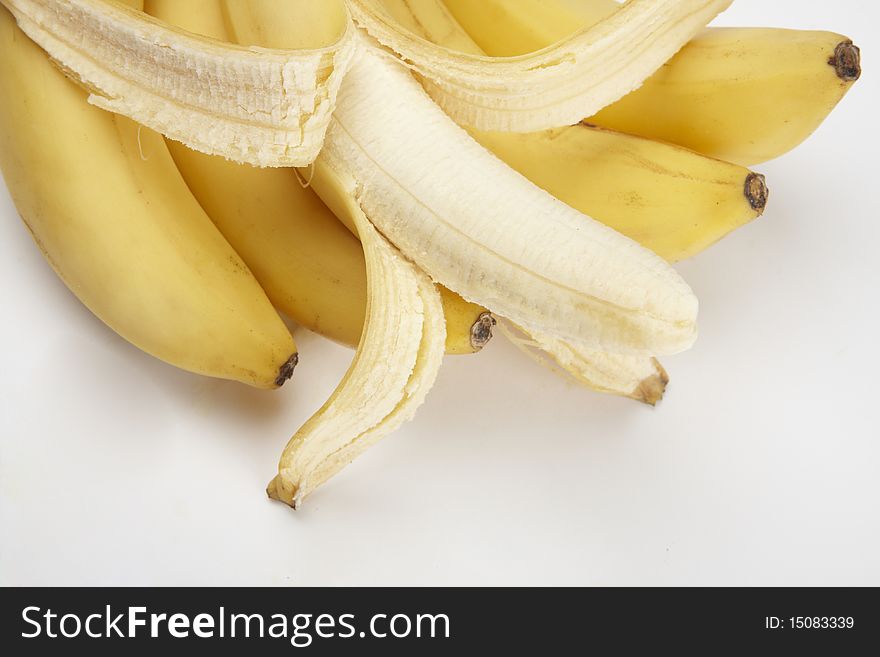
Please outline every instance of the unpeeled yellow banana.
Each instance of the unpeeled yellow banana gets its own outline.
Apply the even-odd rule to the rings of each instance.
[[[747,166],[772,159],[794,148],[811,134],[837,104],[860,75],[859,49],[846,37],[832,32],[758,28],[710,28],[697,35],[637,89],[586,120],[615,130],[675,143],[703,153]],[[497,56],[523,55],[569,38],[573,34],[617,13],[621,5],[614,0],[443,0],[450,13],[485,52]],[[414,0],[416,8],[427,0]],[[584,116],[594,113],[585,106]]]
[[[297,359],[294,341],[250,271],[209,220],[180,177],[161,136],[125,118],[88,105],[85,92],[63,76],[39,47],[21,32],[7,10],[0,7],[0,166],[14,201],[36,243],[64,282],[92,312],[128,341],[156,357],[193,372],[236,380],[264,388],[278,387],[290,376]]]
[[[672,142],[708,154],[745,165],[760,163],[788,152],[812,134],[848,91],[860,74],[859,51],[847,37],[832,32],[755,28],[714,28],[699,35],[638,90],[596,114],[589,121],[614,129]]]
[[[500,58],[439,49],[401,28],[381,0],[349,0],[350,11],[356,22],[373,38],[421,76],[426,89],[438,105],[458,123],[484,130],[525,132],[569,125],[613,102],[636,88],[720,12],[727,8],[732,0],[630,0],[606,21],[576,31],[567,38],[539,51],[515,58]]]
[[[485,55],[437,0],[347,0],[346,5],[305,0],[205,0],[189,5],[156,0],[154,9],[174,24],[151,18],[114,0],[2,0],[64,73],[89,90],[88,98],[67,82],[31,42],[21,51],[8,15],[0,91],[16,98],[0,111],[2,164],[17,203],[53,265],[85,302],[130,340],[182,367],[271,387],[288,376],[296,357],[282,358],[293,343],[258,284],[191,194],[160,136],[123,118],[87,106],[90,102],[138,119],[203,152],[261,165],[303,165],[307,168],[261,172],[172,146],[194,192],[254,267],[278,304],[287,304],[316,325],[330,317],[328,334],[360,333],[352,365],[329,399],[288,441],[267,493],[294,507],[359,453],[411,417],[438,375],[449,325],[468,341],[473,327],[444,314],[438,283],[474,303],[493,309],[527,337],[514,339],[545,354],[581,382],[652,404],[661,396],[668,378],[654,356],[688,348],[696,337],[697,300],[685,282],[650,246],[669,260],[690,255],[760,213],[768,193],[760,175],[677,147],[584,125],[580,120],[637,87],[730,0],[631,0],[619,8],[592,1],[557,0],[557,18],[587,6],[610,15],[534,53],[502,58]],[[331,296],[339,272],[364,286],[345,284],[352,298],[324,313],[308,292]],[[857,49],[844,42],[830,59],[836,74],[857,75]],[[533,44],[553,31],[538,20],[527,35]],[[524,0],[511,5],[529,16],[542,3]],[[323,205],[298,185],[312,185]],[[304,248],[311,259],[290,262]],[[350,238],[331,212],[360,240]]]
[[[575,126],[536,133],[506,133],[469,131],[476,140],[524,176],[559,199],[640,243],[669,261],[677,261],[696,255],[732,231],[762,214],[768,200],[768,190],[763,176],[737,165],[703,156],[678,146],[580,124]]]

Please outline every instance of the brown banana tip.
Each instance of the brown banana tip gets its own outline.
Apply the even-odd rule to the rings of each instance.
[[[267,496],[271,499],[282,502],[294,509],[299,508],[293,495],[293,494],[286,491],[283,481],[279,475],[276,475],[269,484],[266,489]]]
[[[837,45],[832,56],[828,60],[829,65],[833,66],[838,77],[845,81],[855,81],[861,76],[860,55],[860,49],[852,43],[852,41],[846,40]]]
[[[641,381],[641,382],[629,397],[654,407],[658,401],[662,400],[670,377],[657,359],[653,357],[652,361],[656,369],[656,373]]]
[[[745,180],[744,187],[744,194],[750,205],[753,210],[757,211],[758,215],[762,214],[766,205],[769,195],[769,189],[764,175],[756,173],[749,173]]]
[[[282,386],[285,382],[291,378],[299,360],[298,353],[294,353],[278,370],[278,374],[274,382],[276,386]]]
[[[490,312],[482,312],[470,329],[470,344],[475,351],[479,351],[490,341],[493,336],[493,328],[497,322]]]

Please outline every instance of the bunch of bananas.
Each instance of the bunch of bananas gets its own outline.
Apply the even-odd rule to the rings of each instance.
[[[279,311],[297,324],[356,349],[351,367],[329,400],[288,442],[268,493],[294,507],[359,453],[412,416],[436,377],[444,354],[476,353],[487,343],[497,322],[515,342],[591,388],[655,404],[669,379],[656,356],[686,350],[696,338],[697,300],[669,263],[695,254],[762,213],[769,193],[763,176],[746,168],[791,150],[816,128],[860,75],[858,48],[837,33],[772,29],[703,29],[728,0],[410,0],[0,0],[0,166],[17,208],[50,265],[89,309],[126,340],[164,361],[193,372],[275,389],[291,377],[299,354]]]

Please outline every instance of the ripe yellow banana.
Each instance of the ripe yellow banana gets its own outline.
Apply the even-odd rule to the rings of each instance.
[[[302,326],[353,348],[359,343],[367,307],[366,268],[361,244],[338,220],[314,192],[302,184],[294,169],[260,169],[194,151],[169,139],[168,147],[186,182],[212,220],[255,275],[274,305]],[[230,15],[243,34],[255,18],[247,4],[236,2],[225,8],[215,0],[147,0],[144,8],[150,15],[194,33],[217,39],[227,39]],[[483,308],[441,288],[446,324],[446,352],[452,354],[474,353],[489,341],[494,320]],[[297,37],[297,43],[310,38],[319,47],[314,31]],[[301,8],[287,5],[294,16]],[[304,22],[294,21],[291,30]]]
[[[676,143],[709,155],[745,165],[763,162],[789,151],[813,133],[860,75],[859,49],[845,36],[829,32],[758,28],[710,28],[697,35],[639,88],[586,120],[615,130]],[[487,54],[499,56],[519,55],[549,46],[614,14],[621,6],[613,0],[443,0],[451,13]],[[584,105],[584,116],[595,112]]]
[[[600,390],[626,395],[652,404],[661,397],[668,378],[654,358],[638,354],[631,355],[609,354],[576,340],[566,340],[535,327],[529,330],[533,343],[538,345],[579,381]],[[415,29],[418,36],[443,40],[445,44],[455,40],[458,50],[467,48],[470,53],[479,52],[444,10],[430,12],[431,7],[437,7],[436,3],[387,2],[384,8],[388,10],[392,21],[399,20],[403,29]],[[746,202],[743,195],[744,179],[749,172],[741,172],[737,186],[733,186],[734,212],[749,219],[759,213]],[[738,168],[659,144],[650,145],[661,150],[670,150],[682,163],[691,157],[713,165],[702,170],[725,168],[730,171]],[[541,144],[552,141],[548,135],[507,135],[499,133],[495,135],[501,144],[511,143],[507,139],[521,137],[530,138]],[[541,169],[543,164],[555,163],[555,169],[571,168],[572,162],[552,161],[554,156],[549,150],[536,168]],[[718,177],[703,182],[702,188],[709,186],[719,190]],[[730,195],[730,189],[713,192],[716,197]],[[696,225],[710,227],[703,233],[712,234],[712,221]],[[743,220],[724,227],[719,236]],[[631,168],[637,170],[645,168],[643,158],[639,165]],[[582,132],[588,136],[595,132],[585,127]],[[554,166],[548,168],[548,177],[553,178]],[[646,142],[633,138],[627,138],[632,142]],[[689,192],[694,192],[697,186],[692,184]],[[662,185],[655,185],[654,190],[662,190]],[[685,225],[692,231],[693,222]],[[621,149],[619,153],[628,153],[627,149]],[[607,207],[615,207],[612,200]],[[522,148],[515,146],[513,153]],[[481,133],[471,132],[479,138]],[[556,155],[563,154],[556,148]],[[724,210],[719,215],[724,216]]]
[[[420,341],[416,323],[399,307],[406,294],[382,295],[389,285],[377,272],[385,254],[396,258],[395,284],[404,289],[410,269],[374,232],[371,223],[433,277],[479,302],[502,306],[517,321],[553,336],[572,337],[637,353],[685,348],[693,339],[696,304],[688,287],[659,258],[623,237],[566,207],[489,155],[446,117],[427,97],[412,76],[366,41],[343,85],[322,152],[312,172],[312,185],[331,209],[360,233],[366,253],[371,296],[364,334],[348,374],[326,405],[294,436],[282,456],[278,475],[269,488],[270,495],[295,506],[309,491],[365,446],[410,416],[434,379],[434,357],[411,354],[431,354],[432,312],[423,312]],[[262,0],[247,2],[250,16],[262,15],[262,35],[244,33],[234,22],[238,42],[259,44],[260,35],[272,45],[283,45],[284,21]],[[377,412],[364,399],[365,393],[390,401]],[[423,309],[431,308],[430,295],[421,293]],[[390,313],[404,314],[403,320],[382,321]],[[366,385],[369,367],[379,370]],[[379,300],[391,307],[378,311]],[[386,278],[395,269],[384,266]],[[391,95],[396,103],[381,102]]]
[[[86,93],[63,76],[41,49],[19,30],[9,12],[0,7],[0,167],[16,205],[39,248],[65,283],[90,310],[128,341],[156,357],[187,370],[268,388],[282,384],[291,374],[297,358],[294,341],[249,270],[208,219],[181,179],[160,135],[129,120],[89,105]]]

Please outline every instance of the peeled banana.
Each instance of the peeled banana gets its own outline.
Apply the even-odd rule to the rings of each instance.
[[[523,297],[529,283],[534,288],[529,296],[543,302],[541,291],[563,297],[571,292],[547,276],[553,272],[552,262],[544,261],[540,274],[513,270],[499,255],[518,248],[517,260],[528,258],[523,247],[548,241],[548,226],[565,232],[565,246],[586,249],[595,243],[578,234],[586,228],[597,245],[582,260],[588,262],[615,248],[631,253],[635,270],[643,263],[661,289],[667,283],[688,305],[691,292],[656,256],[559,203],[486,153],[436,108],[408,73],[366,45],[342,87],[324,148],[310,176],[312,185],[338,217],[347,215],[364,237],[361,224],[367,219],[433,277],[460,292],[475,290],[478,303],[490,298],[497,305],[509,304],[508,298]],[[369,321],[351,369],[329,402],[291,440],[279,467],[279,476],[269,488],[270,494],[296,506],[299,490],[310,490],[304,483],[319,456],[307,457],[313,449],[325,455],[332,445],[339,449],[360,434],[358,418],[365,404],[351,400],[363,394],[360,376],[353,375],[375,344],[390,337],[369,332]],[[641,353],[654,348],[653,333],[626,327],[630,313],[601,306],[591,322],[600,331],[579,333],[563,323],[566,330],[590,341],[608,337],[613,345]],[[550,314],[539,306],[526,304],[507,314],[522,322],[547,321],[553,336],[559,329],[559,317],[572,310],[559,303]],[[387,375],[369,388],[394,397],[411,366],[407,358],[394,359],[381,370]],[[498,187],[497,196],[487,199],[474,174],[478,166],[488,172]],[[693,317],[666,331],[685,344],[693,339]],[[400,113],[374,100],[373,94],[391,94],[399,101]],[[456,189],[458,202],[432,190]],[[249,3],[252,13],[266,10],[267,5],[255,0]],[[459,235],[463,233],[473,244],[462,252]],[[593,309],[579,300],[574,302],[588,317]],[[264,25],[277,25],[266,11]],[[523,229],[518,237],[510,230],[518,226]],[[428,382],[420,383],[419,390],[426,390]],[[383,434],[388,424],[379,422]],[[438,265],[433,272],[426,262]]]
[[[613,102],[637,87],[712,19],[729,5],[732,0],[631,0],[606,20],[576,32],[566,39],[535,53],[516,58],[498,58],[465,54],[437,48],[400,27],[381,0],[348,0],[354,20],[379,42],[422,76],[425,87],[440,107],[458,123],[484,130],[527,132],[569,125]]]
[[[267,388],[278,387],[290,376],[298,358],[294,341],[252,274],[203,212],[178,173],[161,136],[125,118],[88,105],[85,92],[63,76],[41,49],[21,32],[6,9],[0,8],[0,166],[14,201],[34,239],[55,271],[90,310],[128,341],[156,357],[187,370]]]
[[[689,347],[695,338],[696,298],[678,274],[654,254],[560,202],[494,158],[457,126],[433,103],[406,69],[366,45],[345,80],[319,160],[335,171],[347,173],[358,182],[356,202],[384,235],[439,283],[531,330],[539,330],[611,351],[644,353],[673,353]],[[322,195],[322,181],[316,174],[312,184]],[[383,101],[390,94],[397,100],[392,105]]]
[[[631,396],[652,404],[661,396],[667,380],[665,372],[660,376],[662,369],[651,355],[631,354],[624,356],[617,354],[606,354],[593,343],[582,344],[579,338],[564,340],[534,325],[528,331],[534,344],[538,345],[553,357],[555,361],[572,373],[577,380],[599,390]],[[574,147],[566,153],[559,149],[565,148],[563,139],[550,134],[532,135],[513,135],[502,133],[478,133],[472,130],[477,138],[484,137],[496,153],[516,167],[517,154],[522,154],[522,162],[529,162],[532,170],[544,171],[544,179],[549,180],[559,177],[563,180],[561,187],[574,190],[584,186],[576,179],[578,171],[586,172],[591,168],[585,165],[590,159],[590,155],[603,152],[601,148],[592,151],[585,149],[583,156]],[[723,175],[719,175],[715,178],[707,177],[707,187],[713,190],[712,205],[706,206],[723,218],[725,211],[718,212],[719,198],[731,197],[736,200],[731,205],[734,209],[730,216],[753,217],[760,213],[748,204],[743,192],[744,179],[749,172],[743,172],[731,188],[724,188]],[[686,163],[690,157],[712,165],[704,168],[704,176],[711,170],[733,170],[735,180],[737,167],[713,161],[662,145],[657,145],[659,151],[670,150],[673,157],[677,155],[680,163]],[[428,5],[408,5],[404,8],[398,8],[397,15],[411,15],[415,24],[431,30],[434,24],[430,15],[423,15],[419,9]],[[629,171],[642,172],[657,179],[656,168],[649,173],[643,156]],[[684,242],[676,234],[676,225],[668,226],[672,241],[678,240],[676,246],[683,248],[696,248],[693,243]],[[685,178],[688,182],[685,191],[695,198],[700,198],[694,181],[699,180],[695,174]],[[435,34],[455,35],[455,25],[448,23],[443,28],[434,30]],[[714,226],[723,226],[723,221],[714,221],[714,215],[707,222],[709,229],[701,233],[712,235]],[[666,215],[662,214],[656,221],[656,234],[660,235]],[[536,147],[532,152],[518,143],[514,144],[514,139],[525,140],[525,144],[534,143]],[[662,198],[670,198],[662,189],[662,184],[655,184],[654,188]],[[376,136],[371,134],[363,140],[375,145]],[[701,232],[694,231],[692,223],[684,224],[689,234]],[[725,233],[740,222],[733,222],[722,229]],[[591,136],[595,131],[583,127],[585,137]],[[434,152],[436,147],[424,146],[425,152]],[[506,313],[496,305],[494,309],[501,315]],[[331,130],[328,140],[332,142],[335,126]],[[459,47],[465,47],[465,39],[459,39]],[[643,142],[634,138],[624,138],[631,142]],[[602,205],[594,202],[590,209],[595,209]],[[617,377],[614,376],[615,366],[620,366]],[[504,146],[512,146],[509,153],[505,153]],[[341,106],[337,116],[345,116]],[[370,112],[361,110],[360,115],[369,115]],[[607,158],[608,162],[615,162],[614,156]],[[412,107],[415,101],[408,101],[407,106]],[[638,218],[634,217],[633,224],[639,224]],[[430,122],[423,120],[423,125],[430,126]],[[497,140],[497,144],[490,143],[493,137]],[[376,87],[384,87],[388,84],[384,82]],[[675,179],[675,173],[671,172],[670,178]],[[399,174],[393,173],[391,177],[397,178]],[[683,197],[679,207],[684,207]],[[693,216],[685,212],[685,218]],[[315,183],[320,189],[320,180]],[[361,83],[364,89],[369,85]],[[615,177],[609,175],[606,181]],[[627,180],[618,176],[617,180]],[[705,241],[698,246],[706,246]],[[577,207],[583,209],[584,203]],[[605,207],[613,205],[607,202]]]
[[[695,255],[730,232],[762,214],[769,194],[763,177],[744,168],[669,144],[602,129],[582,122],[577,125],[530,133],[491,132],[468,128],[471,137],[537,185],[574,208],[628,236],[671,262]],[[484,53],[456,21],[441,0],[382,0],[384,8],[401,29],[459,52],[480,55]],[[565,8],[533,0],[515,2],[448,3],[460,12],[469,12],[482,20],[481,24],[496,22],[504,28],[519,8],[529,7],[534,12]],[[509,31],[518,36],[527,26],[518,23]],[[528,27],[539,31],[544,23],[534,21]],[[501,28],[492,33],[507,35]]]
[[[859,51],[846,36],[830,32],[750,28],[723,29],[713,28],[702,33],[637,91],[598,113],[588,120],[610,128],[676,143],[701,152],[745,165],[760,163],[788,152],[812,134],[843,97],[860,74]],[[650,121],[644,114],[651,107]]]

